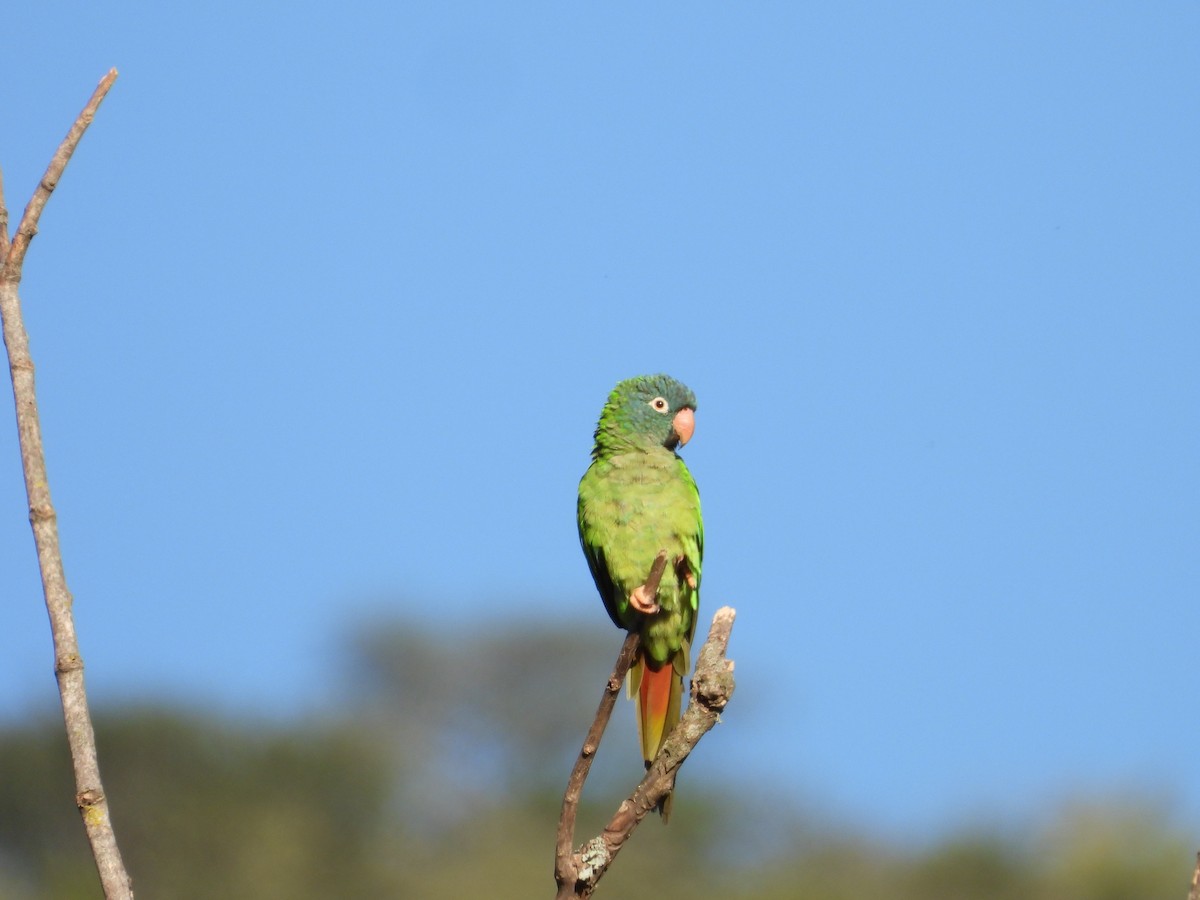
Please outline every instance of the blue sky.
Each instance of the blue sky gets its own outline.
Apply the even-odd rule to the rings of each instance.
[[[573,500],[601,402],[619,378],[667,370],[699,395],[696,437],[685,452],[706,504],[705,609],[735,604],[738,695],[721,728],[688,767],[703,776],[779,774],[804,801],[893,833],[924,833],[978,817],[1025,815],[1073,795],[1145,792],[1200,830],[1195,711],[1200,571],[1200,364],[1200,8],[1193,4],[601,4],[207,4],[203,6],[28,4],[3,29],[0,164],[14,221],[71,120],[110,65],[122,73],[46,211],[23,278],[52,482],[91,690],[100,702],[163,696],[266,716],[288,716],[329,701],[341,638],[371,610],[474,629],[541,619],[609,629],[576,542]],[[58,703],[12,425],[0,430],[1,712],[11,719]]]

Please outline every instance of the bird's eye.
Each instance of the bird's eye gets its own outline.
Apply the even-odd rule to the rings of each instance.
[[[668,404],[664,397],[657,397],[650,402],[650,405],[657,411],[665,413],[668,409]]]

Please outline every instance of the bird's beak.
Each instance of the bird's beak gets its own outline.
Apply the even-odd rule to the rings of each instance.
[[[682,446],[687,443],[693,435],[695,426],[694,411],[690,408],[685,407],[677,412],[673,419],[672,426],[675,433],[679,438],[679,442]]]

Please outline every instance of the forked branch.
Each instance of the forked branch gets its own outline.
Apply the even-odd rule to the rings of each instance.
[[[637,653],[640,637],[632,631],[622,645],[594,719],[568,781],[557,831],[555,874],[559,900],[590,897],[601,877],[637,826],[673,788],[678,769],[700,740],[717,722],[734,689],[733,664],[725,655],[735,616],[734,609],[725,606],[716,612],[708,637],[699,653],[692,682],[691,702],[636,789],[620,805],[602,832],[575,850],[573,844],[578,805],[584,783],[612,711],[618,691]],[[648,594],[655,596],[668,556],[661,552],[647,581]]]
[[[132,898],[132,891],[110,822],[107,802],[101,783],[92,724],[87,703],[81,658],[72,614],[72,599],[66,584],[57,531],[56,514],[51,502],[34,385],[34,370],[18,294],[24,259],[49,196],[57,185],[73,153],[118,74],[114,68],[102,80],[55,153],[10,240],[7,229],[8,215],[0,182],[0,314],[12,380],[21,457],[38,560],[54,644],[55,666],[76,782],[76,797],[107,900]]]

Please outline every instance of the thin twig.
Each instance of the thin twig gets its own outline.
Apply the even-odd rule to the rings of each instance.
[[[38,220],[51,194],[56,187],[82,136],[93,120],[100,105],[117,77],[117,71],[114,67],[102,78],[89,101],[79,115],[53,157],[24,211],[7,253],[3,278],[15,284],[20,280],[23,261],[29,244],[36,233]]]
[[[691,702],[634,792],[622,802],[602,833],[588,841],[578,851],[572,852],[574,822],[563,846],[563,823],[561,819],[555,869],[559,900],[590,897],[597,884],[637,826],[673,788],[679,768],[701,739],[717,722],[734,690],[733,663],[725,655],[736,613],[731,607],[723,607],[716,612],[708,637],[699,653],[692,682]],[[622,649],[622,656],[630,643],[628,639]],[[564,818],[568,812],[564,801]]]
[[[36,548],[55,649],[55,667],[76,783],[76,798],[107,900],[128,900],[133,897],[130,879],[123,864],[110,821],[108,806],[100,778],[94,733],[86,698],[83,669],[72,613],[72,598],[67,588],[45,463],[28,338],[22,319],[18,290],[25,255],[46,202],[59,181],[75,149],[118,74],[114,68],[103,79],[59,147],[26,208],[11,242],[5,233],[3,258],[0,262],[0,314],[12,381],[22,463]],[[7,213],[0,201],[0,221],[7,222]]]
[[[573,841],[579,802],[585,781],[614,707],[615,701],[640,645],[640,637],[637,631],[630,631],[619,652],[613,671],[607,682],[594,720],[586,735],[583,745],[568,780],[557,830],[556,853],[556,878],[560,885],[575,883],[577,866],[573,854]]]
[[[1197,852],[1196,864],[1191,881],[1191,888],[1189,892],[1187,900],[1200,900],[1200,852]]]
[[[639,633],[631,631],[623,642],[612,673],[607,681],[595,717],[586,735],[581,749],[568,780],[557,830],[555,871],[557,880],[560,885],[575,883],[573,851],[573,841],[579,802],[583,787],[611,715],[617,695],[636,656],[640,641]],[[650,600],[656,602],[658,590],[668,559],[667,550],[661,550],[652,565],[645,586]]]

